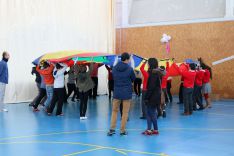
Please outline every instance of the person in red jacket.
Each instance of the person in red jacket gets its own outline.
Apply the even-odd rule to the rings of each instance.
[[[195,64],[191,64],[187,65],[186,63],[187,69],[188,70],[183,71],[182,72],[176,64],[173,64],[178,71],[182,76],[184,78],[183,89],[183,97],[184,107],[184,111],[183,115],[191,115],[193,111],[193,96],[194,84],[196,75],[195,68]]]
[[[197,67],[195,81],[193,96],[194,102],[193,106],[193,110],[197,110],[197,107],[196,108],[197,104],[198,104],[200,108],[198,110],[203,110],[204,108],[202,102],[202,83],[205,71],[198,65]]]
[[[141,105],[142,113],[142,117],[141,115],[140,119],[146,119],[145,105],[144,100],[145,95],[147,87],[148,79],[149,75],[147,71],[145,70],[145,66],[147,62],[148,61],[145,61],[140,68],[141,74],[142,72],[143,79],[143,83],[142,96]]]
[[[206,108],[211,108],[211,101],[209,95],[211,92],[211,87],[210,82],[211,74],[209,69],[205,67],[204,69],[205,69],[203,80],[203,84],[202,88],[206,103]]]

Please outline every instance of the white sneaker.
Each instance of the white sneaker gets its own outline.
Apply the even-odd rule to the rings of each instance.
[[[87,118],[88,117],[83,117],[83,120],[86,120]]]
[[[80,117],[80,120],[84,120],[84,117]]]
[[[1,110],[4,112],[8,112],[8,110],[4,108],[4,109]]]

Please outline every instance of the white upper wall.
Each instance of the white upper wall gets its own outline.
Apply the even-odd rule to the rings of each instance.
[[[134,27],[138,26],[159,25],[178,24],[200,22],[218,21],[229,20],[234,20],[234,0],[116,0],[116,7],[117,27]]]
[[[215,18],[224,17],[225,15],[225,0],[133,0],[133,1],[130,14],[129,23],[132,24],[152,23],[169,21],[186,20],[205,18]]]

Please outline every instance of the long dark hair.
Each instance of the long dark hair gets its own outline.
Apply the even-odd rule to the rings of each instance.
[[[202,57],[198,58],[199,63],[200,61],[200,67],[201,65],[202,69],[206,69],[209,70],[210,74],[210,78],[212,79],[212,70],[210,66],[209,66],[205,63],[204,62],[202,58],[200,58]]]
[[[158,68],[158,62],[156,58],[149,58],[148,63],[149,67],[149,71],[150,71],[154,69]]]

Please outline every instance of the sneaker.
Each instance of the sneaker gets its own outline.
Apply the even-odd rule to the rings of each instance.
[[[111,136],[115,134],[115,130],[110,130],[107,134],[107,136]]]
[[[4,108],[4,109],[1,110],[4,112],[8,112],[8,110]]]
[[[201,107],[197,110],[200,111],[204,109],[205,108]]]
[[[57,115],[55,116],[64,116],[64,114],[62,113]]]
[[[33,108],[33,112],[38,112],[41,111],[37,108]]]
[[[181,115],[186,116],[190,115],[190,113],[189,112],[185,112]]]
[[[47,113],[48,117],[49,116],[53,115],[51,113]]]
[[[158,135],[159,133],[159,131],[157,130],[152,130],[151,133],[153,135]]]
[[[120,135],[123,136],[127,135],[129,134],[125,131],[123,132],[121,132]]]
[[[84,118],[83,116],[83,120],[87,120],[89,118],[85,116]]]
[[[84,120],[84,117],[80,117],[80,120]]]
[[[141,117],[139,118],[141,119],[145,119],[147,118],[143,116]]]
[[[145,131],[141,133],[144,135],[152,135],[152,131],[148,130]]]

